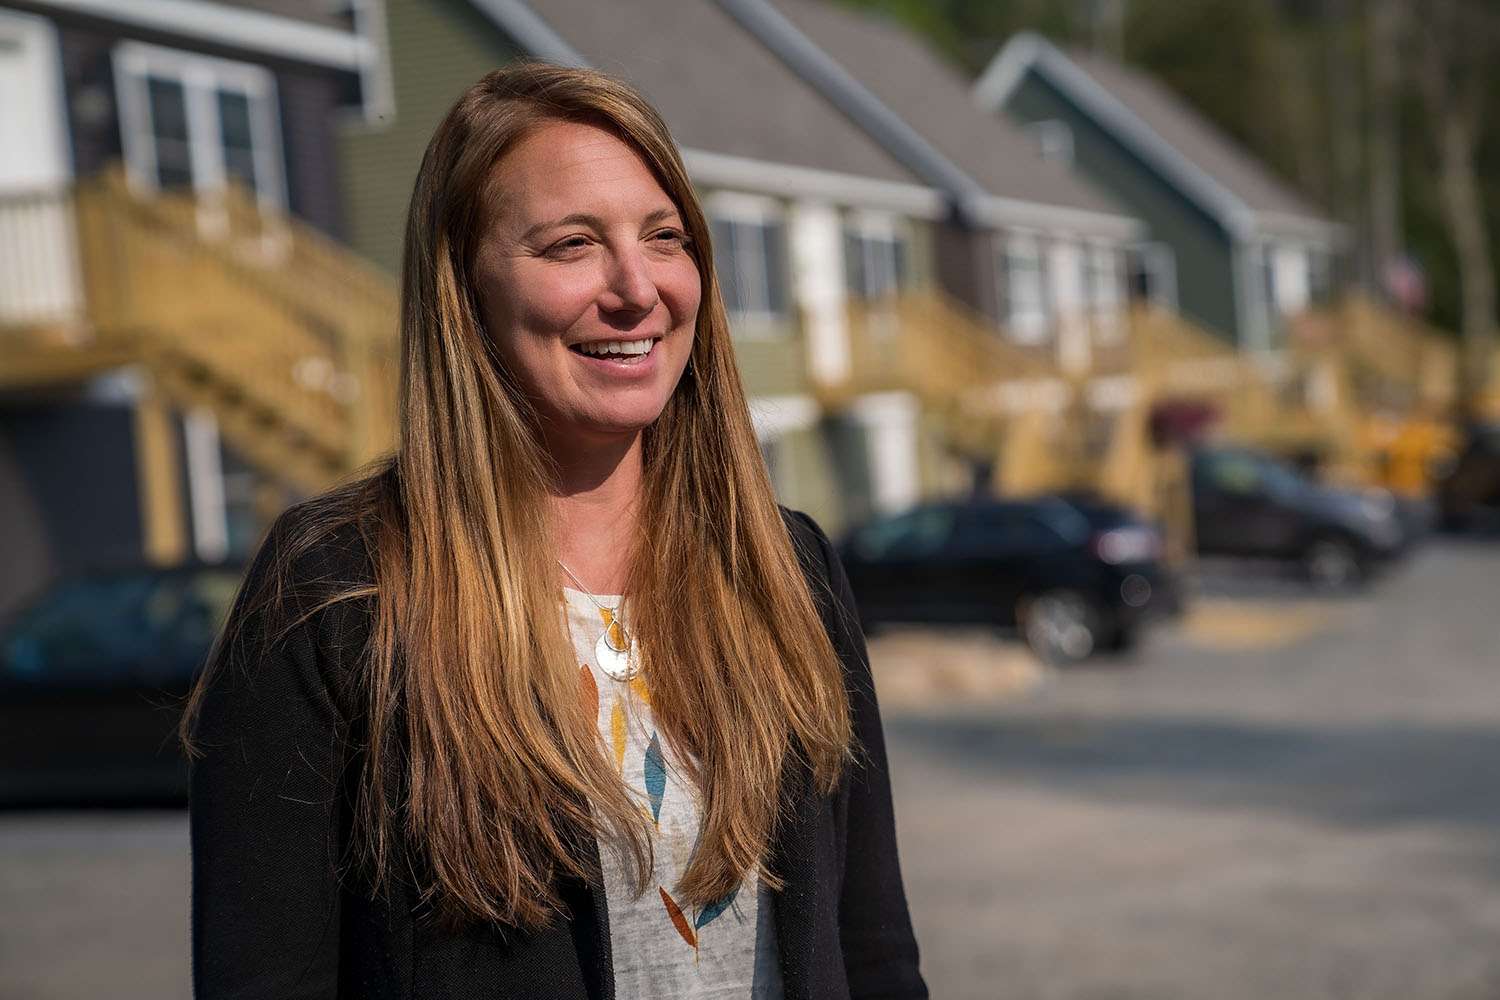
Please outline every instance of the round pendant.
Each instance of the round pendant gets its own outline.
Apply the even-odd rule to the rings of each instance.
[[[610,643],[610,630],[606,629],[599,637],[595,644],[595,659],[600,668],[611,678],[618,681],[629,681],[639,672],[639,659],[634,641],[627,640],[625,649],[617,649]]]

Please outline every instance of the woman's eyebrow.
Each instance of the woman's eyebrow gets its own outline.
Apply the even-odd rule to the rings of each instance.
[[[522,241],[528,241],[551,229],[572,225],[584,225],[601,232],[606,227],[603,219],[596,215],[585,213],[574,213],[559,219],[536,223],[522,234]],[[651,212],[642,221],[643,227],[677,216],[676,208],[662,207]]]

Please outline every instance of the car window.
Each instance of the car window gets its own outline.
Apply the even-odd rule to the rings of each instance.
[[[63,581],[0,636],[0,661],[7,684],[50,687],[168,684],[185,680],[204,659],[237,589],[239,574],[233,570],[208,568],[190,572],[147,572]]]
[[[950,508],[924,508],[870,524],[856,535],[855,548],[864,559],[875,560],[898,558],[914,558],[933,554],[943,547],[952,533],[955,516]]]
[[[971,510],[964,521],[953,548],[965,555],[993,556],[1053,551],[1067,548],[1070,544],[1060,531],[1032,509],[1021,507],[982,507]]]

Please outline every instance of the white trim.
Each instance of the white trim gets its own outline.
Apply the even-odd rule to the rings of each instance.
[[[356,33],[371,47],[372,55],[360,68],[360,89],[361,101],[360,114],[365,122],[387,126],[394,123],[397,111],[389,35],[389,25],[385,0],[351,0]]]
[[[790,432],[810,429],[815,425],[821,414],[821,408],[813,397],[800,394],[752,397],[748,402],[753,426],[759,440],[774,440]]]
[[[1022,227],[1039,229],[1055,233],[1065,230],[1073,234],[1104,237],[1124,241],[1133,240],[1146,232],[1144,223],[1129,216],[1108,214],[989,195],[974,206],[979,221],[998,228]]]
[[[182,416],[194,550],[197,557],[205,561],[219,561],[229,553],[229,538],[227,510],[218,425],[212,409],[198,407],[190,410]]]
[[[73,154],[66,100],[66,87],[56,29],[45,17],[0,9],[0,20],[16,25],[21,31],[31,34],[41,47],[50,66],[44,93],[35,96],[54,110],[46,118],[50,126],[47,141],[53,148],[53,153],[59,166],[59,180],[65,183],[73,177]]]
[[[883,208],[920,218],[936,220],[946,216],[946,201],[939,191],[919,185],[881,180],[817,168],[805,167],[695,149],[683,149],[684,164],[694,182],[703,186],[732,188],[777,196],[821,199],[844,205]]]
[[[915,395],[904,391],[891,391],[864,395],[852,400],[850,414],[865,427],[873,506],[878,513],[888,513],[912,507],[920,497],[918,421],[921,406]]]
[[[300,61],[357,72],[378,55],[367,40],[335,28],[307,23],[292,18],[200,0],[34,0],[39,7],[80,14],[175,35],[209,40],[237,48],[277,55]]]

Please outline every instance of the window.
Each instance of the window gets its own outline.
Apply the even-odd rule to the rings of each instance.
[[[924,508],[876,522],[861,530],[856,537],[856,547],[863,558],[874,561],[895,558],[919,558],[938,552],[947,541],[952,531],[955,519],[954,512],[948,508]]]
[[[1064,122],[1056,120],[1044,120],[1028,124],[1025,128],[1036,140],[1041,157],[1046,160],[1071,166],[1074,159],[1074,145],[1072,129]]]
[[[1040,246],[1036,236],[1014,233],[1003,237],[1001,269],[1003,290],[1006,296],[1007,325],[1012,336],[1018,341],[1035,342],[1043,340],[1048,331],[1047,303]]]
[[[992,557],[1060,551],[1069,547],[1069,543],[1057,529],[1037,516],[1036,512],[1024,507],[1003,505],[979,507],[971,511],[960,532],[955,548],[967,556]]]
[[[709,199],[709,211],[716,263],[725,304],[732,317],[744,322],[773,325],[785,318],[789,311],[787,248],[786,231],[779,205],[766,199],[720,194]]]
[[[897,292],[906,283],[907,267],[907,246],[896,220],[889,216],[864,213],[851,216],[844,229],[844,252],[848,290],[854,297],[865,299],[874,299]]]
[[[244,186],[260,204],[281,208],[286,204],[274,77],[262,67],[126,41],[114,53],[123,145],[132,180],[152,190],[189,189],[201,193],[221,190],[230,180]]]
[[[1084,250],[1084,289],[1092,315],[1095,331],[1100,340],[1109,341],[1116,340],[1123,331],[1121,311],[1121,282],[1114,248],[1106,244],[1091,244]]]

